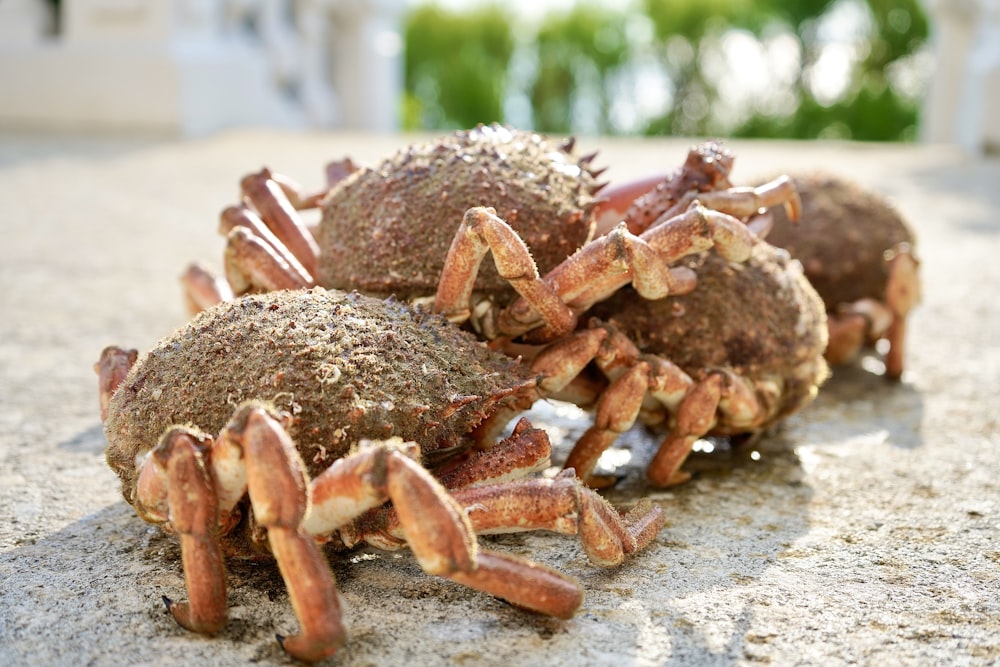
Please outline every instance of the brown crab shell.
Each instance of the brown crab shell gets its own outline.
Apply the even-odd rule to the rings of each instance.
[[[761,429],[808,404],[829,373],[823,355],[827,342],[826,314],[821,299],[803,275],[801,265],[784,251],[758,241],[746,263],[730,263],[712,251],[696,254],[680,263],[696,271],[698,286],[690,293],[654,301],[642,299],[629,287],[593,308],[592,314],[613,324],[634,341],[642,352],[655,354],[674,363],[696,380],[702,379],[710,369],[728,369],[747,379],[765,382],[778,380],[783,388],[779,404],[769,407]],[[714,433],[726,434],[726,424],[720,424]]]
[[[376,167],[357,170],[330,193],[322,205],[323,216],[319,231],[319,282],[324,286],[384,296],[392,294],[404,299],[434,295],[448,250],[468,208],[489,205],[522,236],[543,275],[590,239],[593,226],[594,192],[599,188],[589,167],[590,157],[574,158],[570,143],[555,144],[537,134],[489,124],[405,148]],[[498,274],[490,258],[483,262],[475,288],[509,300],[514,293]]]
[[[440,317],[419,311],[400,302],[317,288],[309,291],[285,291],[244,297],[206,310],[141,357],[113,396],[105,429],[109,442],[106,460],[121,478],[127,499],[134,488],[137,456],[154,447],[163,432],[173,425],[189,425],[215,436],[242,402],[262,400],[292,415],[291,434],[312,476],[329,465],[363,438],[399,437],[419,443],[427,459],[471,443],[465,436],[515,390],[529,383],[517,362],[491,350]]]
[[[884,301],[888,274],[884,253],[901,243],[915,244],[914,234],[897,210],[882,196],[846,179],[831,174],[813,173],[792,178],[802,200],[802,214],[798,224],[792,224],[780,209],[773,210],[775,222],[767,237],[768,242],[785,249],[802,263],[807,277],[822,297],[829,311],[834,311],[838,305],[868,298]]]

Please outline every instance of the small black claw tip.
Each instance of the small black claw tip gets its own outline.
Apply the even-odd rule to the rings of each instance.
[[[278,643],[282,650],[285,650],[284,644],[285,636],[284,636],[280,634],[276,634],[275,636]]]
[[[173,603],[171,599],[164,595],[161,598],[167,610],[170,611],[171,607]]]

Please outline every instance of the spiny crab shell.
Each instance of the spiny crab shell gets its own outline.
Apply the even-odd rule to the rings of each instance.
[[[593,234],[594,193],[601,188],[588,164],[594,156],[574,157],[571,140],[557,145],[537,134],[492,124],[458,132],[425,143],[409,146],[375,167],[359,169],[337,185],[322,202],[323,218],[319,228],[319,283],[328,287],[385,296],[391,293],[405,300],[434,294],[449,248],[466,211],[474,206],[489,206],[516,231],[526,243],[543,275],[587,242]],[[490,262],[483,262],[475,289],[510,298],[514,293]]]
[[[758,384],[773,384],[777,404],[764,406],[763,421],[755,426],[760,430],[805,406],[815,397],[818,387],[829,373],[822,355],[827,343],[826,316],[822,301],[804,277],[801,265],[784,251],[762,241],[755,245],[746,263],[730,263],[711,250],[684,259],[682,263],[698,274],[698,287],[689,294],[652,301],[640,298],[630,289],[624,289],[591,310],[593,315],[609,322],[630,337],[642,352],[655,354],[674,362],[698,382],[710,369],[725,368]],[[711,432],[719,436],[744,432],[744,428],[730,428],[722,419]]]
[[[311,475],[315,475],[348,452],[361,439],[397,436],[420,443],[426,461],[440,460],[472,444],[468,434],[504,400],[532,382],[515,361],[494,352],[441,317],[416,310],[393,299],[376,300],[358,294],[319,289],[251,295],[204,311],[141,357],[112,397],[106,429],[108,462],[123,481],[123,492],[130,504],[134,499],[137,456],[156,446],[156,436],[176,424],[190,424],[207,433],[218,433],[241,403],[251,400],[265,401],[293,416],[289,430]]]
[[[900,244],[915,245],[914,234],[902,217],[885,198],[846,179],[831,174],[811,173],[792,177],[804,206],[800,224],[792,224],[780,210],[774,210],[774,225],[766,237],[773,245],[784,248],[802,263],[807,277],[825,301],[828,311],[834,311],[840,305],[866,298],[885,300],[888,277],[888,266],[882,255]]]

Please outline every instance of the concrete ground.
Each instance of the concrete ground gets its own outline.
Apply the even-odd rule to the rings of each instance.
[[[640,475],[653,441],[638,430],[621,443],[627,478],[612,499],[626,504],[645,493],[666,510],[668,523],[651,547],[614,571],[593,568],[572,538],[531,533],[488,540],[494,548],[537,558],[580,579],[587,600],[574,620],[553,621],[517,611],[503,602],[422,574],[409,553],[358,552],[333,564],[346,604],[350,643],[329,665],[616,665],[843,664],[982,665],[1000,662],[1000,425],[1000,309],[995,301],[1000,269],[1000,160],[972,160],[942,146],[735,142],[738,181],[783,171],[823,168],[855,178],[891,198],[917,229],[925,293],[912,321],[907,371],[900,385],[888,385],[870,371],[878,360],[837,371],[814,404],[756,447],[759,456],[725,454],[699,458],[694,482],[665,492],[644,488]],[[166,615],[159,596],[184,597],[178,546],[139,519],[121,497],[116,476],[104,465],[93,362],[109,342],[145,349],[185,320],[177,279],[189,259],[218,263],[223,242],[215,235],[216,213],[235,198],[238,176],[265,163],[317,187],[326,160],[348,154],[370,162],[404,142],[404,138],[235,132],[192,143],[0,135],[0,665],[290,664],[273,639],[297,630],[280,577],[271,565],[234,564],[230,570],[230,623],[211,640],[182,630]],[[614,181],[681,163],[689,141],[586,139],[584,149],[599,149]],[[564,453],[585,419],[550,407],[537,415]]]

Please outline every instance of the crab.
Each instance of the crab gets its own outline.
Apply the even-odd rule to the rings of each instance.
[[[604,339],[594,364],[611,383],[601,392],[595,408],[596,422],[578,441],[564,464],[586,480],[599,485],[608,481],[590,476],[602,452],[637,421],[667,433],[647,467],[647,477],[658,487],[681,483],[691,478],[681,467],[697,440],[707,435],[729,437],[741,441],[749,440],[811,402],[828,373],[823,354],[827,341],[824,304],[803,275],[801,265],[784,251],[759,241],[746,262],[732,263],[711,250],[684,259],[681,264],[698,273],[698,289],[691,293],[658,300],[646,300],[625,288],[592,309],[591,328]]]
[[[697,440],[705,435],[752,438],[810,402],[828,373],[822,355],[827,339],[823,304],[803,275],[801,266],[785,253],[755,238],[748,257],[737,263],[717,248],[688,255],[671,265],[672,270],[697,276],[697,289],[652,300],[631,287],[622,288],[589,308],[590,324],[559,345],[576,349],[575,379],[559,388],[570,401],[594,409],[594,423],[578,441],[564,463],[589,484],[600,487],[612,483],[613,479],[592,474],[601,454],[638,421],[668,432],[647,468],[648,480],[658,487],[682,483],[691,476],[680,468]],[[610,204],[597,216],[597,233],[621,234],[623,228],[641,238],[652,236],[680,212],[706,203],[732,212],[755,234],[766,233],[774,209],[764,210],[766,203],[784,203],[778,210],[785,219],[798,217],[798,199],[788,194],[788,182],[780,178],[759,189],[733,187],[729,179],[735,156],[719,143],[709,142],[692,147],[683,166],[667,174],[611,188]],[[533,365],[543,372],[549,355],[544,352]]]
[[[346,637],[333,578],[319,544],[343,550],[363,543],[388,550],[409,546],[423,570],[508,600],[516,606],[562,618],[571,617],[583,599],[577,582],[544,565],[478,547],[476,534],[540,529],[579,535],[585,552],[597,565],[612,566],[650,543],[664,523],[662,509],[645,500],[623,515],[569,473],[550,478],[528,477],[548,464],[551,447],[545,434],[522,419],[509,436],[485,451],[476,450],[481,424],[496,410],[536,384],[522,366],[438,317],[397,301],[317,288],[246,296],[208,309],[139,358],[135,351],[109,346],[97,365],[109,464],[121,479],[123,495],[141,517],[179,535],[189,603],[163,601],[180,626],[209,635],[221,630],[226,620],[224,556],[276,559],[302,632],[279,640],[285,651],[306,663],[322,659],[343,645]]]
[[[914,254],[915,236],[905,220],[883,197],[844,178],[830,174],[811,173],[797,176],[793,179],[802,199],[802,225],[794,225],[779,211],[774,216],[774,223],[767,236],[769,242],[785,249],[802,262],[807,277],[824,300],[829,317],[830,343],[825,356],[832,365],[844,364],[855,358],[864,346],[886,340],[885,378],[899,380],[904,370],[906,319],[920,299],[919,263]]]
[[[601,347],[595,330],[578,331],[581,315],[628,284],[646,300],[694,290],[698,277],[689,267],[672,266],[680,259],[712,247],[730,262],[746,261],[757,239],[743,220],[770,206],[781,205],[797,216],[797,196],[788,179],[780,178],[754,189],[724,189],[731,157],[715,144],[707,144],[698,151],[722,176],[710,170],[684,169],[698,182],[684,185],[661,220],[632,229],[625,224],[594,238],[595,222],[634,199],[636,190],[594,198],[603,186],[595,180],[591,154],[576,160],[571,141],[556,145],[537,135],[497,126],[483,126],[405,149],[373,169],[336,168],[339,181],[324,195],[306,196],[286,178],[265,171],[243,180],[244,203],[224,211],[222,229],[227,235],[226,274],[233,293],[310,285],[359,290],[382,297],[391,294],[423,304],[515,356],[521,355],[541,381],[533,393],[498,410],[483,429],[496,433],[509,418],[541,397],[593,402],[578,377]],[[186,276],[189,298],[197,307],[227,298],[216,279],[197,267]],[[295,209],[321,206],[323,217],[314,240]],[[278,239],[290,229],[305,240],[296,246]],[[493,266],[482,262],[492,252]]]

